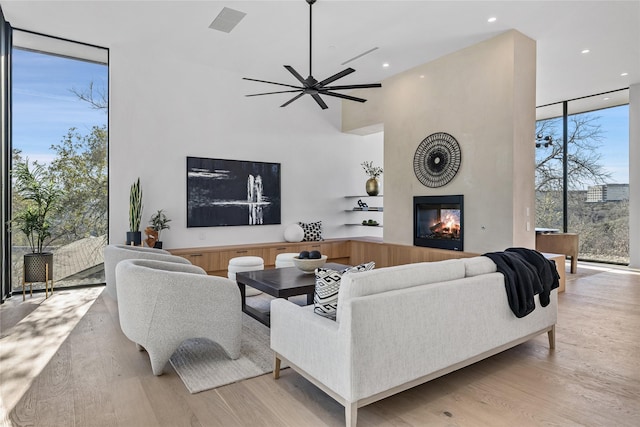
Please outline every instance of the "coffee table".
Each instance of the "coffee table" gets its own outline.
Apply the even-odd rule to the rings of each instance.
[[[262,312],[246,304],[246,286],[250,286],[276,298],[287,298],[298,295],[307,295],[307,305],[312,304],[315,290],[315,274],[306,274],[294,266],[285,268],[271,269],[255,271],[240,272],[236,273],[236,280],[241,293],[242,307],[242,311],[266,325],[270,326],[270,312]],[[337,270],[342,270],[350,266],[334,263],[327,263],[322,267]]]

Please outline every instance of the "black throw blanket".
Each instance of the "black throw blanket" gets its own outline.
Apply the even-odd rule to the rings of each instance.
[[[502,252],[487,253],[483,255],[491,259],[497,265],[497,271],[503,274],[505,278],[505,287],[510,308],[518,318],[524,317],[535,309],[534,295],[539,294],[540,303],[544,307],[550,303],[550,291],[559,287],[559,275],[554,261],[546,258],[540,253],[534,250],[523,248],[510,248]]]

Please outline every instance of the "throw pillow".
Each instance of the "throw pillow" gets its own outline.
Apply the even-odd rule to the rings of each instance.
[[[340,271],[323,268],[316,269],[316,283],[314,295],[314,312],[320,315],[336,321],[336,316],[338,301],[338,294],[342,276],[351,272],[356,272],[372,270],[375,266],[375,262],[371,262],[362,264]]]
[[[324,240],[322,236],[322,221],[319,221],[310,223],[297,222],[302,228],[304,232],[304,236],[302,241],[320,241]]]

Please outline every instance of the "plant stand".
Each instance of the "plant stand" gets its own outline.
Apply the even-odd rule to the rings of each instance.
[[[48,297],[49,289],[49,281],[51,286],[50,291],[51,295],[53,295],[54,282],[52,277],[49,277],[49,263],[45,263],[45,299],[49,298]],[[22,284],[23,296],[23,302],[26,299],[25,286],[28,283],[30,288],[30,296],[32,299],[33,295],[32,289],[33,283],[37,283],[39,282],[26,282],[25,278],[26,274],[25,270],[23,268],[23,280]]]

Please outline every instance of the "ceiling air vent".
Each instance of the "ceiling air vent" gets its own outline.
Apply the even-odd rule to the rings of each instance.
[[[222,10],[209,26],[210,28],[228,33],[230,33],[235,27],[244,17],[246,13],[225,7]]]

